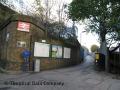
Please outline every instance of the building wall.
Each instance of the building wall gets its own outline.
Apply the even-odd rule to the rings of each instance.
[[[80,53],[79,55],[80,49],[80,45],[74,45],[66,44],[64,41],[60,40],[51,39],[51,38],[46,36],[46,32],[43,30],[44,29],[39,27],[35,24],[31,23],[31,19],[30,22],[30,32],[26,32],[20,31],[17,30],[17,26],[18,20],[14,20],[16,21],[11,21],[4,29],[0,31],[0,56],[1,60],[6,60],[7,62],[7,64],[6,69],[8,70],[17,71],[21,71],[22,69],[23,64],[24,60],[21,55],[22,52],[26,49],[30,51],[31,51],[31,57],[29,59],[30,65],[29,63],[30,70],[31,72],[34,68],[34,61],[37,59],[41,60],[40,61],[40,70],[45,70],[59,68],[73,65],[77,64],[81,62],[80,57]],[[50,44],[59,45],[64,47],[68,47],[71,48],[71,57],[70,59],[58,58],[53,58],[49,57],[49,58],[34,57],[34,43],[37,42],[42,42],[42,40],[46,40],[46,43]],[[26,43],[26,45],[22,47],[18,47],[18,41],[21,41]],[[10,37],[6,38],[8,34],[8,36]],[[27,22],[29,22],[28,20]]]
[[[14,17],[15,12],[7,7],[1,4],[0,5],[0,25],[3,25],[1,26],[0,27],[0,66],[2,61],[4,61],[8,63],[7,64],[3,64],[7,70],[18,71],[22,70],[22,66],[24,61],[21,55],[22,52],[26,49],[27,49],[32,52],[32,54],[29,60],[30,60],[30,70],[33,70],[33,64],[34,60],[39,59],[40,59],[40,70],[45,70],[59,68],[74,65],[81,62],[80,57],[79,50],[80,52],[80,47],[79,45],[75,46],[76,45],[67,44],[63,41],[61,40],[51,39],[51,38],[46,36],[46,32],[44,32],[44,29],[41,24],[37,21],[34,20],[36,19],[31,19],[30,17],[26,16],[18,16],[18,15]],[[71,48],[71,57],[70,59],[66,59],[62,58],[61,59],[53,58],[38,58],[34,57],[33,52],[34,54],[34,42],[42,42],[42,40],[46,40],[46,44],[47,43],[55,45],[59,45]],[[18,20],[23,21],[29,22],[31,23],[30,32],[22,32],[17,30],[17,22]],[[24,47],[18,47],[17,42],[20,41],[26,42],[26,46]],[[7,19],[11,17],[12,15],[12,20],[9,22]]]

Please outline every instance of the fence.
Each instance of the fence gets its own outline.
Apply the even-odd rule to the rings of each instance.
[[[109,59],[110,71],[111,73],[120,74],[120,44],[112,50],[110,51],[109,56],[110,56]]]

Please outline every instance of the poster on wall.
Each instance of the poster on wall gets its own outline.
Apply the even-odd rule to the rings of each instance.
[[[34,56],[37,57],[49,57],[50,45],[50,44],[41,43],[37,42],[35,42],[34,49]]]
[[[62,46],[52,45],[52,57],[58,58],[62,58]]]
[[[70,58],[71,50],[70,48],[64,47],[64,58]]]
[[[29,32],[30,27],[30,23],[24,22],[19,21],[18,23],[17,30],[22,31]]]

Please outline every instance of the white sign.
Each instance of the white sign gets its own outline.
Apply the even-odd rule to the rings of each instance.
[[[22,41],[17,41],[17,47],[26,47],[26,42]]]
[[[42,40],[42,43],[45,43],[46,41],[47,40]]]
[[[30,27],[30,23],[24,22],[19,21],[18,23],[17,30],[22,31],[29,32]]]
[[[71,50],[72,49],[64,47],[64,58],[70,58]]]
[[[35,42],[34,47],[34,56],[37,57],[49,57],[50,45],[48,44],[43,43]]]

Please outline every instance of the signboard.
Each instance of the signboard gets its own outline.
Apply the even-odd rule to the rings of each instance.
[[[24,22],[19,21],[18,23],[17,30],[22,31],[29,32],[30,27],[30,23]]]
[[[34,47],[34,56],[37,57],[49,57],[50,45],[48,44],[43,43],[35,42]]]
[[[62,46],[52,45],[52,57],[58,58],[62,58]]]
[[[98,59],[96,60],[100,59],[99,53],[95,53],[95,59]]]
[[[70,58],[71,50],[72,49],[64,47],[64,58]]]

